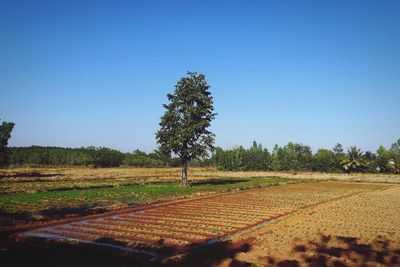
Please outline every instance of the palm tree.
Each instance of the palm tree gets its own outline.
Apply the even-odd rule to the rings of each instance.
[[[344,169],[349,172],[353,171],[357,171],[361,170],[366,167],[366,165],[364,161],[363,152],[355,146],[351,146],[347,151],[346,158],[340,162]]]

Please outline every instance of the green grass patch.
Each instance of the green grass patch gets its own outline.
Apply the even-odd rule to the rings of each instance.
[[[242,190],[254,188],[258,188],[287,183],[295,183],[300,181],[290,179],[286,179],[277,177],[273,178],[264,178],[260,177],[250,178],[228,178],[223,178],[193,181],[190,187],[181,187],[178,182],[165,182],[151,183],[144,185],[129,185],[117,187],[113,187],[82,189],[37,192],[31,193],[20,193],[0,195],[0,209],[4,212],[9,214],[18,213],[28,213],[43,210],[69,208],[75,208],[85,206],[103,205],[119,203],[138,203],[167,197],[188,195],[203,192],[223,192],[235,190]]]

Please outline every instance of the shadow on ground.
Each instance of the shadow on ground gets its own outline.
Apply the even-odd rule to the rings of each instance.
[[[400,248],[395,246],[387,239],[381,236],[376,237],[370,244],[363,243],[357,238],[353,237],[337,236],[333,237],[331,236],[321,235],[319,241],[310,241],[304,244],[296,244],[293,248],[293,256],[297,259],[285,260],[278,260],[268,256],[266,264],[282,267],[317,266],[335,266],[339,267],[354,266],[374,266],[378,265],[395,266],[400,266]]]
[[[181,253],[177,250],[169,248],[162,248],[158,250],[150,251],[161,255],[158,259],[146,254],[127,252],[117,249],[88,244],[69,244],[62,242],[46,241],[42,239],[32,238],[23,242],[17,242],[0,248],[0,261],[3,266],[39,266],[43,267],[52,266],[64,267],[71,266],[81,267],[85,266],[94,266],[98,267],[105,266],[168,266],[214,266],[226,259],[232,259],[232,266],[250,266],[250,264],[234,260],[235,256],[239,253],[243,252],[247,252],[251,249],[250,241],[246,241],[234,244],[229,241],[222,241],[207,245],[195,245],[189,248],[187,253]],[[107,238],[108,239],[100,238],[97,242],[110,244],[118,246],[125,246],[125,243]]]
[[[16,227],[17,232],[19,228],[18,225],[22,226],[31,227],[28,223],[43,223],[69,218],[79,218],[85,216],[98,214],[102,214],[106,212],[111,211],[106,206],[102,207],[98,205],[84,205],[74,208],[59,208],[42,210],[37,212],[26,212],[14,213],[10,214],[0,210],[0,233],[3,227]],[[21,228],[19,231],[23,230]]]
[[[224,262],[225,266],[255,266],[250,263],[238,260],[236,256],[240,253],[251,253],[253,239],[248,239],[238,243],[227,241],[216,242],[211,244],[197,244],[187,248],[183,251],[172,248],[162,247],[156,251],[144,246],[136,248],[156,253],[159,257],[139,253],[125,252],[121,250],[87,244],[68,244],[63,242],[47,241],[40,239],[31,238],[22,242],[16,242],[0,248],[0,261],[3,266],[56,266],[60,267],[73,266],[79,267],[88,266],[145,266],[214,266]],[[357,238],[340,236],[334,237],[321,235],[319,241],[311,241],[304,243],[296,242],[293,247],[293,254],[291,259],[279,259],[265,255],[263,265],[284,267],[311,266],[336,266],[341,267],[350,266],[377,265],[400,266],[400,248],[396,247],[380,235],[369,244],[361,243]],[[100,238],[96,242],[110,244],[126,248],[126,243],[108,238]]]
[[[5,173],[1,174],[0,178],[21,178],[32,177],[39,178],[48,177],[59,176],[63,176],[66,174],[60,173],[47,173],[45,174],[38,171],[32,171],[28,172],[17,172],[9,174],[10,173]]]

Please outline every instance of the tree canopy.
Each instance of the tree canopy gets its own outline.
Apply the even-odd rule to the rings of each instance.
[[[360,151],[362,150],[356,147],[357,146],[353,146],[348,149],[347,154],[344,160],[341,161],[341,163],[346,170],[350,172],[353,171],[358,171],[362,170],[366,167],[364,154]]]
[[[212,150],[215,136],[209,129],[211,122],[215,117],[213,102],[210,90],[210,86],[206,83],[205,75],[194,72],[187,72],[187,76],[180,79],[175,86],[174,92],[167,95],[169,103],[163,105],[165,112],[161,118],[159,131],[156,134],[157,141],[160,145],[160,151],[168,155],[175,154],[181,159],[182,169],[182,185],[187,186],[187,168],[188,164],[191,160],[207,156],[208,151]]]
[[[7,166],[9,163],[9,156],[8,141],[11,137],[11,133],[15,125],[13,122],[6,122],[4,120],[0,126],[0,166]]]

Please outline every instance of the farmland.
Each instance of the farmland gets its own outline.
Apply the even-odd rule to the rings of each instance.
[[[255,237],[252,247],[251,253],[241,253],[236,260],[259,265],[283,265],[298,266],[303,265],[326,266],[400,266],[400,216],[399,212],[400,204],[400,187],[396,186],[383,190],[374,190],[364,194],[355,195],[322,205],[317,206],[303,213],[296,214],[267,227],[261,228],[247,234]],[[235,238],[246,238],[243,235]]]
[[[55,167],[53,168],[13,168],[0,170],[0,210],[6,214],[18,214],[25,217],[34,214],[40,214],[44,211],[56,211],[60,209],[85,209],[98,206],[107,206],[115,204],[126,204],[131,205],[162,198],[187,196],[195,194],[204,194],[212,192],[221,192],[291,183],[333,180],[345,181],[384,182],[400,183],[400,175],[370,174],[354,174],[296,173],[268,172],[235,172],[221,171],[211,168],[191,168],[189,174],[192,187],[186,188],[180,187],[177,178],[180,174],[180,168],[109,168],[105,169],[85,168],[67,168]]]
[[[190,173],[192,187],[184,188],[178,184],[179,169],[145,169],[125,168],[103,169],[77,168],[42,168],[17,168],[4,171],[0,180],[0,208],[5,214],[29,216],[34,213],[47,213],[63,209],[85,209],[98,206],[123,205],[133,205],[162,198],[189,196],[195,194],[203,194],[277,185],[287,183],[301,182],[299,179],[291,179],[275,176],[245,175],[241,176],[228,172],[220,172],[213,169],[195,169]]]
[[[279,264],[283,262],[300,264],[320,256],[320,248],[315,245],[328,238],[327,247],[349,249],[345,237],[355,244],[361,246],[383,242],[390,244],[383,262],[396,261],[399,229],[395,221],[400,219],[398,214],[399,200],[399,177],[395,175],[292,173],[264,172],[228,172],[211,169],[192,168],[189,175],[191,187],[184,188],[178,185],[179,169],[114,168],[106,169],[74,168],[11,168],[2,171],[0,203],[2,211],[3,231],[12,231],[13,235],[4,239],[5,244],[12,244],[3,256],[6,262],[14,263],[16,252],[30,255],[31,251],[36,251],[30,260],[38,260],[51,249],[55,255],[75,252],[78,246],[83,257],[91,264],[100,260],[92,258],[93,250],[104,252],[105,260],[98,264],[106,264],[108,260],[135,262],[143,265],[187,265],[195,259],[201,265],[217,265],[228,266],[235,263],[252,264],[259,266]],[[335,261],[350,265],[355,262],[363,262],[359,254],[346,258],[347,253],[329,255],[325,246],[325,262],[330,264]],[[37,251],[29,245],[39,243],[42,248]],[[49,256],[45,256],[50,265],[55,264]],[[14,244],[14,238],[22,242]]]

